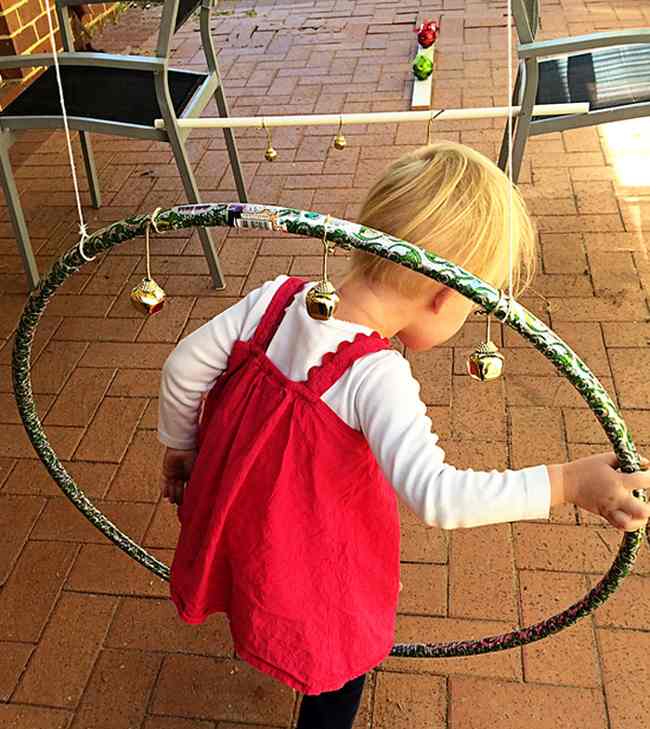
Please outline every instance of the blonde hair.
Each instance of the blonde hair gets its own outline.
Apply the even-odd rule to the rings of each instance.
[[[390,165],[368,193],[359,217],[359,223],[413,243],[457,264],[498,288],[506,286],[509,279],[509,181],[506,175],[484,155],[462,144],[443,141],[422,147],[402,157]],[[512,266],[513,291],[516,296],[528,286],[533,276],[536,262],[536,236],[524,202],[515,187],[512,191],[512,225],[513,237]],[[433,284],[432,280],[380,257],[357,250],[352,255],[350,274],[361,273],[367,280],[387,286],[405,295],[418,295]]]

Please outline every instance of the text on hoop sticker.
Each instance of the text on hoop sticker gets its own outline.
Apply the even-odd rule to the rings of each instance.
[[[242,211],[240,215],[234,219],[234,226],[241,228],[247,228],[273,230],[279,230],[278,215],[267,210],[262,210],[253,212],[246,212]]]

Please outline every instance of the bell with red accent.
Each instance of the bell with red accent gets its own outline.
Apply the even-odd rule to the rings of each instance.
[[[156,313],[162,309],[166,300],[166,295],[163,289],[151,278],[145,277],[142,282],[132,289],[130,296],[131,301],[134,307],[143,314],[152,315]]]
[[[420,26],[413,31],[419,35],[417,36],[419,45],[423,48],[428,48],[434,44],[437,40],[440,28],[438,21],[432,20],[434,21],[426,21]]]

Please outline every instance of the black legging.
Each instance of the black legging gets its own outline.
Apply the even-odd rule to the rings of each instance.
[[[336,691],[303,697],[296,729],[351,729],[359,707],[365,680],[365,674],[352,680]]]

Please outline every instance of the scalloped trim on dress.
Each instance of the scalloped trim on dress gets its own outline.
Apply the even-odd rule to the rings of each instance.
[[[391,345],[389,339],[380,335],[377,331],[373,331],[370,335],[363,332],[357,332],[355,336],[352,340],[342,340],[335,350],[325,353],[321,359],[320,363],[309,368],[305,382],[309,385],[317,375],[330,365],[333,361],[347,349],[354,345],[362,338],[370,340],[377,340],[385,346],[366,353],[369,354],[386,349],[390,349]]]

